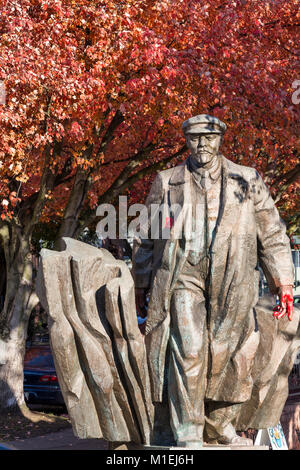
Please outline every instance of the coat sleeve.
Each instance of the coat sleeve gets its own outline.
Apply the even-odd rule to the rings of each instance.
[[[254,194],[254,201],[258,246],[258,255],[259,261],[267,280],[271,293],[276,294],[280,285],[293,285],[294,281],[294,269],[289,239],[286,233],[286,227],[279,215],[278,211],[266,185],[260,175],[255,170],[255,176],[251,183],[251,190]]]
[[[148,224],[145,230],[147,237],[137,236],[135,237],[133,247],[133,267],[132,272],[135,283],[135,287],[149,289],[150,287],[153,262],[153,251],[154,243],[151,237],[151,231],[150,222],[151,224],[150,210],[151,204],[156,204],[160,205],[163,199],[163,188],[161,176],[158,173],[153,183],[149,194],[146,200],[146,205],[148,212]]]

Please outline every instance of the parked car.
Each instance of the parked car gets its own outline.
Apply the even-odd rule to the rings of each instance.
[[[40,345],[36,346],[32,346],[26,350],[24,365],[24,390],[25,400],[29,403],[35,404],[56,405],[60,406],[64,405],[64,400],[59,385],[56,372],[52,354],[49,345]]]
[[[14,448],[10,447],[9,447],[5,444],[0,444],[0,450],[15,450]]]

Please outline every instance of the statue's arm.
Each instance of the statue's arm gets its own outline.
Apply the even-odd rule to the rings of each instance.
[[[252,191],[254,195],[254,200],[256,224],[258,244],[258,252],[259,262],[265,274],[271,292],[279,295],[280,304],[278,311],[274,314],[277,318],[281,318],[288,311],[289,318],[291,318],[293,303],[293,295],[294,269],[293,265],[289,239],[286,234],[286,226],[280,217],[277,209],[267,187],[259,174],[255,171],[255,176],[251,184]]]
[[[150,225],[151,219],[151,204],[161,204],[163,197],[163,188],[161,176],[158,173],[153,183],[149,194],[146,200],[146,205],[148,213],[148,222],[146,227],[143,227],[143,232],[145,236],[139,236],[135,237],[133,245],[133,254],[132,258],[133,264],[132,272],[135,283],[137,308],[143,316],[142,306],[145,302],[146,294],[150,287],[153,262],[153,249],[154,243],[151,237],[151,229]]]

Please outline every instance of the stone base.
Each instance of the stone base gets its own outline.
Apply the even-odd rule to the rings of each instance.
[[[213,445],[203,444],[205,445],[201,448],[191,448],[175,446],[163,446],[145,445],[143,446],[143,450],[149,450],[164,451],[168,450],[173,451],[182,451],[201,450],[199,451],[206,450],[229,450],[231,449],[227,447],[229,446],[223,446]]]
[[[239,446],[221,445],[216,445],[204,444],[201,449],[197,448],[197,449],[183,447],[169,446],[146,445],[142,445],[133,443],[109,443],[109,450],[136,450],[159,451],[163,452],[166,451],[185,451],[198,450],[202,451],[209,450],[217,451],[222,450],[243,450],[248,451],[255,450],[253,451],[261,450],[265,450],[263,451],[269,450],[269,446]]]
[[[143,450],[154,450],[163,451],[167,450],[176,451],[183,451],[200,450],[198,451],[207,450],[214,450],[212,451],[218,450],[216,451],[223,450],[247,450],[245,451],[252,450],[269,450],[269,446],[240,446],[220,445],[216,445],[204,444],[202,448],[194,448],[196,449],[191,448],[171,446],[172,447],[164,446],[157,446],[145,445],[143,446]]]

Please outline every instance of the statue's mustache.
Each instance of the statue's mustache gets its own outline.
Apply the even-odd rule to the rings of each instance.
[[[212,154],[212,152],[206,149],[199,149],[198,151],[197,149],[197,154],[200,154],[205,152],[206,153]]]

